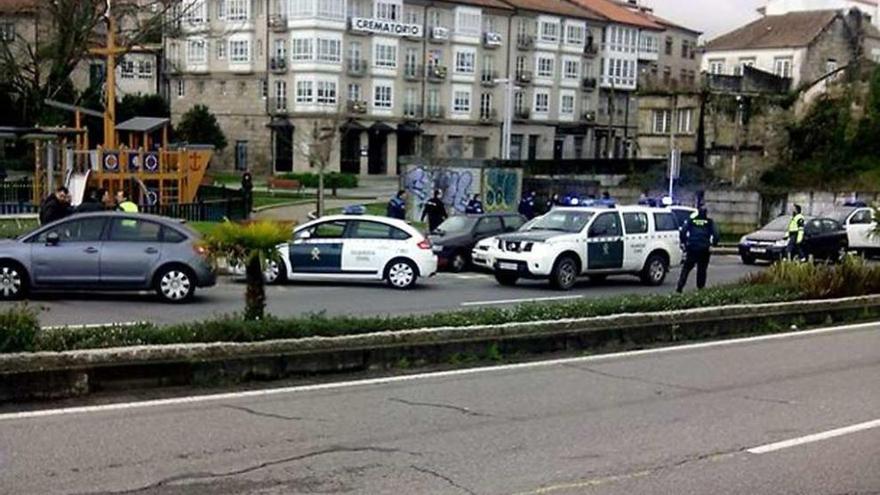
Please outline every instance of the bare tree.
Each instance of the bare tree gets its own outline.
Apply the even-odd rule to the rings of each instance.
[[[311,129],[308,134],[302,137],[298,144],[299,150],[307,159],[311,168],[317,170],[318,176],[317,213],[318,217],[323,216],[325,199],[325,176],[331,161],[334,144],[338,142],[343,131],[342,127],[345,122],[347,115],[342,106],[337,106],[333,111],[313,120]],[[336,194],[334,186],[332,194]]]

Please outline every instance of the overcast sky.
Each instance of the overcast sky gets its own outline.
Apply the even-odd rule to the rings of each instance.
[[[702,40],[706,41],[731,30],[757,18],[756,8],[766,4],[766,0],[641,0],[644,4],[654,7],[656,14],[683,25],[704,32]]]

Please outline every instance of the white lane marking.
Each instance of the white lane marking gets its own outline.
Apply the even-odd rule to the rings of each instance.
[[[100,328],[107,327],[130,327],[147,323],[144,321],[129,321],[125,322],[117,322],[99,323],[83,324],[61,325],[43,326],[40,330],[49,331],[66,329],[71,330],[79,330]]]
[[[776,451],[809,443],[817,442],[857,432],[880,427],[880,419],[875,420],[822,432],[788,440],[768,444],[746,450],[753,454],[762,454]]]
[[[460,306],[500,305],[528,302],[541,301],[557,301],[579,299],[585,297],[582,295],[573,295],[569,296],[539,297],[533,298],[513,299],[501,300],[479,301],[463,302]]]
[[[495,366],[489,366],[446,371],[368,379],[270,389],[246,391],[135,402],[63,408],[0,414],[0,421],[97,412],[133,409],[172,405],[188,404],[316,391],[399,383],[434,378],[442,378],[475,375],[480,373],[522,370],[625,358],[738,345],[752,343],[820,335],[830,333],[880,327],[880,322],[874,322],[839,326],[811,330],[702,343],[590,356]]]

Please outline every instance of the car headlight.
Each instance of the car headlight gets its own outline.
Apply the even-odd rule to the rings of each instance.
[[[746,245],[750,244],[749,240],[747,235],[743,235],[745,236],[742,236],[739,242],[741,244],[746,244]]]
[[[779,247],[784,247],[788,245],[788,240],[786,239],[781,239],[774,242],[774,246]]]

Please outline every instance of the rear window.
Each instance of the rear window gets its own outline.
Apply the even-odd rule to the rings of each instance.
[[[624,213],[623,216],[625,230],[627,235],[640,234],[648,233],[648,219],[647,214],[638,212],[636,213]]]
[[[654,216],[656,231],[675,231],[679,229],[679,226],[677,222],[675,217],[670,213],[654,213]]]
[[[405,239],[409,238],[409,234],[393,226],[384,223],[365,221],[356,221],[348,234],[349,238],[372,239]]]
[[[163,242],[170,243],[179,243],[184,241],[187,237],[183,234],[176,230],[168,227],[163,227],[162,238]]]

